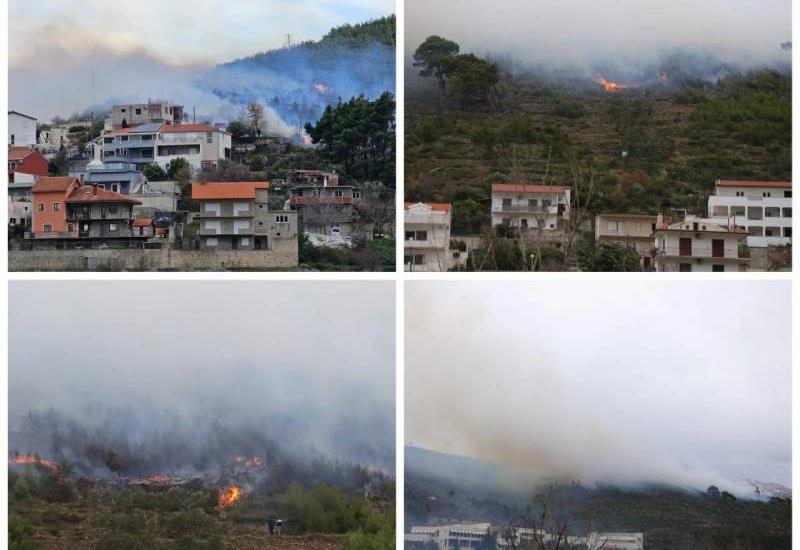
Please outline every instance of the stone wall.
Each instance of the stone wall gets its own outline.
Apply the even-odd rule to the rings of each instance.
[[[214,251],[179,250],[168,249],[76,250],[55,250],[9,251],[9,271],[152,271],[171,270],[175,271],[292,269],[298,266],[298,255],[297,240],[288,240],[285,242],[273,241],[273,249],[265,251],[244,251],[240,250]]]

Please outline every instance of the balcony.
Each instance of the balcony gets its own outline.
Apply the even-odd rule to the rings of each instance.
[[[79,236],[78,231],[52,231],[48,232],[38,232],[34,234],[34,239],[61,239],[78,238]]]
[[[727,261],[748,261],[747,258],[740,256],[738,249],[735,255],[726,255],[724,250],[721,251],[710,246],[699,246],[695,245],[690,250],[680,246],[667,246],[664,248],[653,248],[651,251],[654,256],[659,256],[686,259],[703,259]]]

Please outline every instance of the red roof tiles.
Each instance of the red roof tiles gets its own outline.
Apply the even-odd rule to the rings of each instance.
[[[531,184],[522,184],[498,183],[492,185],[492,193],[497,192],[531,193],[562,193],[568,188],[564,186]]]
[[[447,212],[451,210],[452,206],[450,203],[419,203],[406,202],[404,205],[405,209],[409,209],[412,206],[416,204],[423,204],[430,207],[431,210],[438,211]]]
[[[256,189],[269,189],[270,185],[269,182],[194,182],[192,185],[192,198],[196,200],[225,199],[255,199],[256,193]]]
[[[17,146],[18,147],[13,146],[9,148],[8,155],[8,161],[18,161],[23,159],[31,154],[35,153],[36,149],[31,148],[27,147]]]
[[[190,124],[181,124],[163,125],[161,128],[161,133],[176,133],[199,132],[215,132],[228,133],[213,126],[206,124],[196,124],[192,123]]]
[[[70,194],[66,197],[65,202],[72,203],[80,203],[121,202],[137,204],[141,203],[127,196],[100,188],[94,185],[87,185],[74,188]]]
[[[78,183],[78,179],[74,177],[69,177],[65,176],[61,177],[44,177],[39,177],[37,181],[31,189],[32,193],[66,192],[70,185],[74,183]]]

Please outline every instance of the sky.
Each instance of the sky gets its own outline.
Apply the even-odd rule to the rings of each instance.
[[[154,96],[181,96],[186,105],[194,99],[189,82],[216,64],[286,45],[287,33],[293,42],[319,39],[332,28],[347,23],[354,24],[394,13],[394,0],[183,0],[138,0],[134,2],[111,2],[102,0],[9,0],[9,107],[46,121],[56,115],[67,116],[92,105],[92,75],[94,71],[96,101],[101,104],[106,98],[125,97],[125,90],[147,83]]]
[[[9,294],[9,406],[11,429],[29,411],[40,412],[51,408],[82,423],[102,427],[106,421],[117,424],[116,411],[131,411],[130,436],[145,437],[162,428],[182,429],[201,438],[211,421],[222,420],[229,426],[255,425],[271,436],[280,435],[289,447],[314,449],[329,457],[351,460],[375,460],[371,465],[393,469],[395,439],[394,284],[390,282],[113,282],[11,282]]]
[[[701,281],[595,282],[521,281],[450,283],[416,281],[406,284],[405,442],[436,451],[494,461],[537,476],[589,483],[663,483],[702,489],[713,483],[725,488],[740,478],[791,485],[791,303],[789,282],[707,282]]]
[[[458,42],[464,51],[510,55],[520,62],[560,69],[571,67],[588,70],[592,64],[617,63],[621,65],[640,65],[655,61],[658,57],[678,50],[709,54],[728,62],[746,65],[775,60],[787,60],[790,54],[780,49],[780,43],[791,40],[791,0],[785,0],[538,0],[505,0],[500,10],[495,2],[472,0],[406,0],[406,50],[412,52],[428,35],[437,34]]]

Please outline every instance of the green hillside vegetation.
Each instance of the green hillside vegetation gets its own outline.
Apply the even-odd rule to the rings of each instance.
[[[408,87],[406,95],[405,200],[454,202],[453,234],[477,234],[489,221],[490,184],[505,181],[540,183],[547,174],[548,181],[570,185],[570,166],[579,166],[594,172],[596,191],[590,209],[595,212],[657,213],[672,208],[705,214],[707,200],[716,179],[791,179],[791,77],[771,71],[729,76],[714,84],[696,84],[672,90],[658,87],[626,90],[614,93],[561,86],[529,77],[513,78],[501,71],[495,82],[491,63],[483,60],[471,102],[453,96],[447,58],[455,55],[451,44],[448,51],[434,55],[422,48],[431,65],[416,61],[422,77],[409,76],[407,80],[423,80]]]

